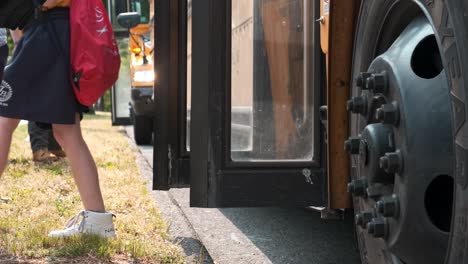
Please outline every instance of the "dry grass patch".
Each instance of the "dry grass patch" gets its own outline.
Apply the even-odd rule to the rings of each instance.
[[[111,125],[110,116],[101,113],[96,116],[87,116],[82,123],[84,136],[95,158],[100,176],[101,185],[107,209],[117,215],[115,221],[118,238],[113,240],[105,240],[92,236],[68,239],[52,239],[47,237],[48,232],[55,229],[62,228],[67,219],[77,213],[82,207],[77,190],[72,178],[68,162],[64,160],[48,165],[37,165],[32,162],[29,143],[25,139],[27,135],[27,126],[20,126],[15,132],[10,157],[10,163],[0,182],[0,255],[0,262],[5,264],[6,259],[25,259],[32,263],[71,263],[75,260],[79,263],[101,263],[105,262],[128,263],[183,263],[181,248],[168,241],[167,226],[163,221],[158,210],[147,189],[146,183],[139,174],[135,161],[135,155],[121,131]]]

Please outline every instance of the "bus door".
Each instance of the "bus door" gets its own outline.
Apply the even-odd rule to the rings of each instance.
[[[326,185],[324,134],[319,117],[319,107],[324,101],[324,60],[320,50],[319,31],[319,1],[301,0],[205,0],[191,3],[192,27],[191,52],[190,163],[190,205],[196,207],[269,206],[276,205],[323,205],[326,200],[324,196]]]
[[[187,68],[188,46],[188,18],[190,10],[188,0],[176,0],[174,1],[151,1],[154,12],[154,42],[155,78],[154,95],[155,107],[153,181],[153,189],[166,190],[170,188],[185,187],[189,186],[190,170],[190,143],[187,139],[189,134],[190,120],[190,99],[190,85]]]

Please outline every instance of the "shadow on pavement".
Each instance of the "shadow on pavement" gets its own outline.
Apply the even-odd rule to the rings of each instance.
[[[227,218],[242,232],[247,236],[249,240],[268,257],[271,262],[276,264],[293,263],[322,264],[357,264],[361,263],[357,246],[354,238],[354,227],[352,215],[347,216],[345,220],[324,220],[320,219],[320,213],[297,208],[226,208],[219,211]]]

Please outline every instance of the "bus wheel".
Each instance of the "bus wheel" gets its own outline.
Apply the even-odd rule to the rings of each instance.
[[[131,115],[133,124],[134,138],[137,145],[147,145],[151,144],[153,128],[153,125],[152,118],[144,116],[138,115],[136,115],[132,108],[131,113]]]
[[[461,62],[457,53],[457,40],[465,40],[463,8],[461,1],[416,0],[410,1],[386,0],[379,1],[363,0],[358,23],[353,64],[354,83],[352,89],[352,96],[346,105],[351,114],[350,137],[344,144],[351,156],[352,179],[347,188],[353,196],[357,236],[363,263],[443,264],[449,247],[450,262],[454,257],[453,250],[464,253],[467,243],[462,250],[460,246],[449,246],[450,228],[457,228],[457,218],[452,226],[453,193],[458,194],[460,173],[468,173],[465,165],[468,157],[459,157],[459,146],[453,135],[457,138],[465,119],[465,88],[463,81],[466,59]],[[466,220],[462,235],[453,235],[466,242]],[[455,216],[461,213],[455,198]],[[466,263],[463,259],[449,263]],[[468,211],[462,212],[465,220]]]

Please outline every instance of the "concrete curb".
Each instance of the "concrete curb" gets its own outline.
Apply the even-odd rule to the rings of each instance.
[[[175,243],[180,245],[184,251],[186,263],[199,263],[208,264],[213,263],[213,261],[194,230],[192,225],[183,211],[169,192],[165,191],[152,191],[152,167],[149,161],[143,154],[138,146],[134,142],[131,137],[128,137],[129,143],[129,144],[135,152],[137,165],[142,176],[147,182],[147,187],[159,209],[163,218],[169,224],[169,233],[171,238]],[[127,131],[123,130],[127,136],[129,136]]]

